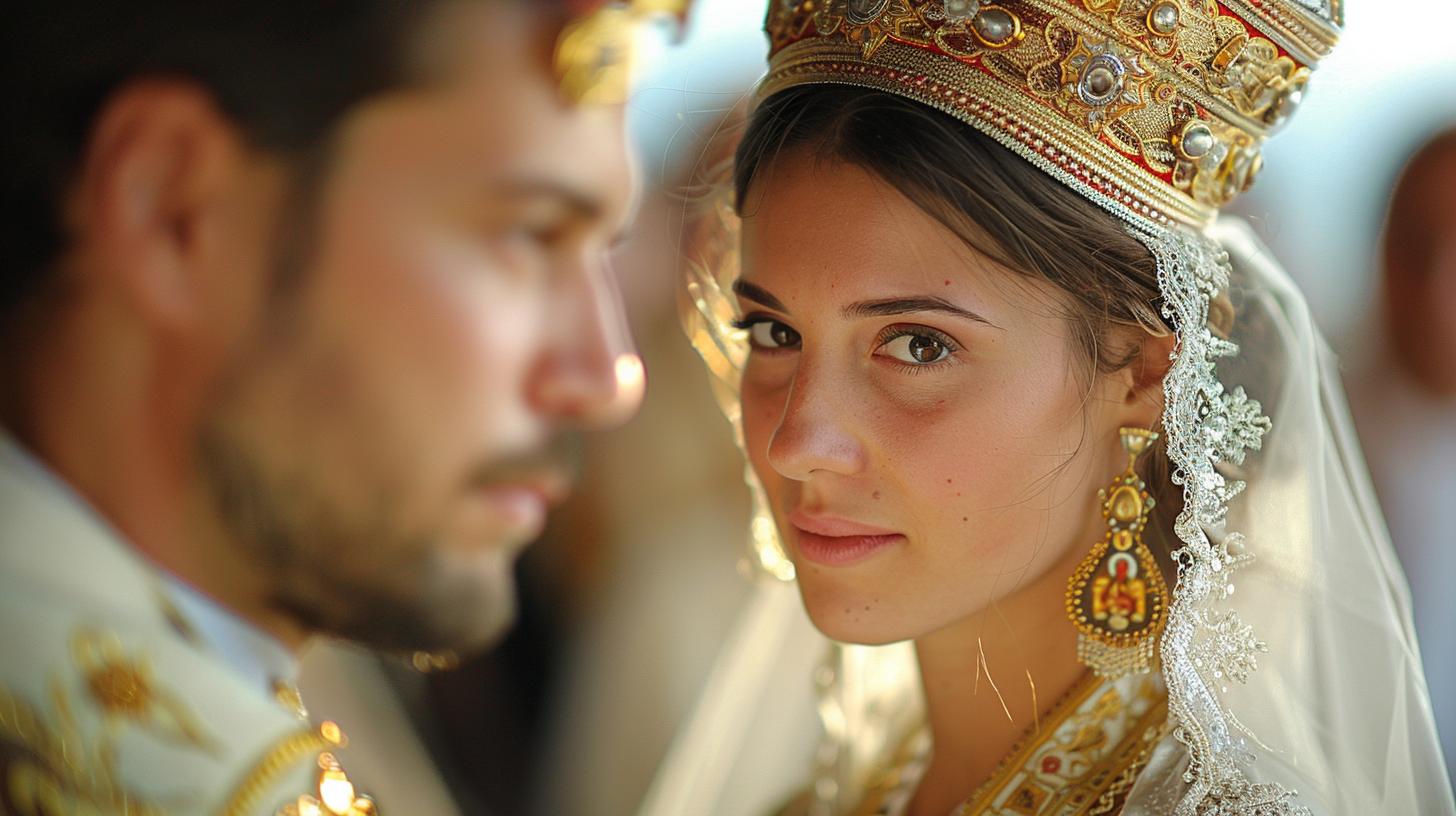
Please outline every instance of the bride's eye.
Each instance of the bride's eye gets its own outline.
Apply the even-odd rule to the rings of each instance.
[[[947,337],[937,332],[922,329],[914,331],[902,331],[884,340],[876,352],[913,366],[927,366],[946,361],[957,349],[956,345]]]
[[[755,349],[772,350],[794,348],[800,344],[801,338],[798,332],[782,322],[766,318],[750,318],[735,322],[736,327],[747,331],[752,345]]]

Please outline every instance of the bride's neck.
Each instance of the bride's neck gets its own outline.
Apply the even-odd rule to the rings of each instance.
[[[1027,732],[1039,725],[1040,719],[1087,671],[1076,658],[1076,632],[1063,613],[1066,581],[1083,553],[1072,553],[1067,560],[990,609],[916,640],[916,650],[926,697],[928,723],[933,739],[934,753],[911,810],[912,816],[943,816],[976,790]]]

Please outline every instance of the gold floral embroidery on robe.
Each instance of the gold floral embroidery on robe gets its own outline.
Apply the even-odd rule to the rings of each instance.
[[[123,728],[137,728],[165,742],[213,755],[219,748],[180,699],[156,680],[146,661],[125,654],[118,636],[82,629],[70,642],[80,681],[80,695],[60,677],[52,677],[48,685],[48,712],[0,686],[0,813],[26,815],[122,813],[152,816],[196,807],[186,802],[150,803],[126,788],[120,779],[118,739]],[[99,733],[86,734],[76,713],[78,706],[90,706],[101,716]]]
[[[1166,695],[1160,676],[1156,672],[1115,680],[1104,680],[1088,675],[1007,757],[991,778],[969,799],[953,812],[957,816],[1099,816],[1118,812],[1155,746],[1168,733]],[[922,729],[907,742],[907,749],[854,813],[858,816],[896,816],[895,801],[904,799],[918,782],[918,773],[907,772],[907,767],[917,761],[915,749],[928,749],[928,737]]]

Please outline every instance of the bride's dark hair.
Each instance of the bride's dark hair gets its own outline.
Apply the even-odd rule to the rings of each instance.
[[[1150,251],[1124,228],[1123,222],[973,127],[922,104],[891,93],[843,85],[808,85],[781,91],[754,109],[735,157],[733,176],[735,206],[740,216],[753,212],[754,180],[771,171],[775,157],[787,151],[806,151],[817,161],[850,163],[876,174],[981,253],[1020,274],[1049,281],[1065,294],[1066,316],[1084,353],[1084,376],[1117,371],[1137,361],[1140,344],[1113,341],[1117,329],[1135,326],[1155,335],[1166,335],[1174,329],[1162,318],[1157,263]],[[1169,549],[1177,540],[1171,525],[1182,505],[1182,491],[1171,483],[1163,445],[1150,460],[1149,489],[1158,499],[1155,522],[1165,546],[1154,546],[1166,568]],[[1215,304],[1214,323],[1227,323],[1232,316],[1225,303]]]

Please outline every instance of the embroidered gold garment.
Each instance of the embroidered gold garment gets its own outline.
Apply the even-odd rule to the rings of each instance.
[[[369,816],[376,812],[371,800],[357,794],[333,754],[346,740],[336,724],[310,725],[301,715],[296,696],[270,691],[250,681],[197,635],[196,621],[169,601],[161,575],[49,472],[0,431],[0,655],[0,814],[18,816],[133,814],[140,816],[302,816]]]
[[[1074,816],[1118,813],[1156,745],[1167,733],[1166,693],[1158,674],[1137,674],[1114,681],[1087,676],[1013,750],[991,778],[955,812],[955,816],[979,816],[986,814],[1025,816]],[[855,812],[856,816],[900,816],[914,792],[930,750],[930,736],[923,728],[909,739],[895,767],[888,770]]]

